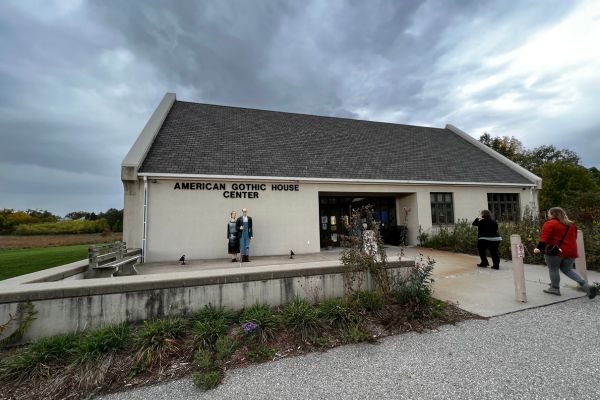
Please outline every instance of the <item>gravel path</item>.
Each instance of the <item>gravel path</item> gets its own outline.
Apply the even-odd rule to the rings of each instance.
[[[210,392],[201,392],[187,379],[102,397],[107,400],[160,399],[368,399],[524,399],[596,399],[600,397],[600,302],[583,298],[540,308],[523,311],[486,320],[468,321],[423,334],[411,333],[383,339],[378,345],[364,344],[339,347],[324,353],[314,353],[306,356],[286,359],[227,372],[223,384]]]

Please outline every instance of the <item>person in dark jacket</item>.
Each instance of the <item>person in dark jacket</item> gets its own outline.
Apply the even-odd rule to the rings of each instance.
[[[252,217],[247,216],[247,209],[243,207],[242,212],[242,216],[238,217],[236,222],[236,226],[240,243],[240,251],[242,259],[241,262],[250,262],[249,257],[250,243],[253,238],[253,228]]]
[[[575,224],[569,220],[567,215],[563,209],[559,207],[554,207],[548,210],[547,217],[549,218],[542,227],[539,242],[533,253],[538,253],[545,252],[544,256],[549,272],[551,284],[549,288],[542,290],[547,293],[560,296],[560,277],[559,270],[576,282],[584,289],[590,299],[594,298],[597,293],[597,288],[591,285],[573,269],[575,260],[578,256],[577,243],[577,228]],[[546,250],[553,246],[559,246],[559,251],[557,255],[546,254]]]
[[[502,237],[499,235],[497,222],[493,219],[489,210],[483,210],[478,218],[473,221],[472,225],[477,226],[478,230],[478,240],[477,247],[481,262],[476,266],[485,268],[489,265],[486,252],[489,249],[493,264],[491,268],[498,270],[500,259],[498,250]]]

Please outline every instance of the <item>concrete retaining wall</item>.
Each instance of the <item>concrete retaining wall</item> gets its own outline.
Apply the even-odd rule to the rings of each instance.
[[[285,304],[297,295],[312,302],[343,296],[344,288],[343,268],[337,262],[326,261],[307,264],[262,266],[249,269],[231,269],[131,276],[101,279],[67,280],[53,282],[31,283],[13,286],[2,285],[0,289],[0,323],[10,320],[9,314],[15,315],[19,304],[31,301],[37,312],[36,319],[23,337],[24,342],[62,333],[75,332],[121,322],[135,322],[170,316],[186,315],[208,304],[239,310],[256,303],[263,303],[275,306]],[[410,265],[414,265],[414,260],[391,263],[392,272],[399,275]]]

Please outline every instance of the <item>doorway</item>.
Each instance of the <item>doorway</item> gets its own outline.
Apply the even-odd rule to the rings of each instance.
[[[351,216],[352,210],[368,205],[373,206],[374,212],[374,216],[381,224],[381,233],[384,239],[387,237],[386,232],[392,230],[397,226],[396,207],[396,195],[391,195],[385,196],[379,195],[358,195],[354,194],[348,195],[330,195],[320,194],[319,199],[319,221],[320,243],[321,248],[341,246],[341,235],[348,235],[346,224]]]

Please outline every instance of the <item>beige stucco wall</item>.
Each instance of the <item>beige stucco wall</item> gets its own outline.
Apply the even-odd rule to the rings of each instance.
[[[148,178],[148,224],[146,261],[161,261],[176,260],[184,253],[188,259],[210,259],[227,257],[226,226],[231,209],[237,211],[239,217],[242,208],[246,207],[253,218],[255,236],[251,245],[251,255],[268,255],[287,254],[292,249],[296,254],[319,252],[319,193],[385,193],[397,195],[396,205],[399,223],[403,222],[403,207],[409,208],[407,222],[409,233],[409,244],[416,244],[419,225],[425,231],[431,230],[430,192],[453,192],[455,219],[474,219],[482,209],[487,208],[487,193],[519,193],[522,211],[532,202],[532,191],[518,187],[489,186],[481,187],[450,185],[406,185],[290,182],[299,186],[298,192],[272,191],[271,184],[285,182],[258,182],[266,184],[266,190],[259,192],[259,198],[239,199],[224,198],[222,190],[174,190],[175,182],[212,182],[225,183],[229,192],[232,183],[257,183],[249,181],[232,180],[154,179]],[[124,238],[131,247],[141,247],[143,230],[143,181],[139,180],[135,194],[126,190],[125,199],[125,217]]]
[[[142,179],[137,181],[123,181],[124,189],[124,214],[123,219],[124,223],[123,228],[123,239],[129,248],[142,248],[143,230],[143,208],[144,202],[143,183]]]

